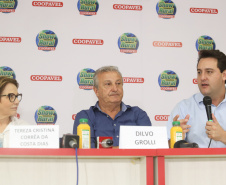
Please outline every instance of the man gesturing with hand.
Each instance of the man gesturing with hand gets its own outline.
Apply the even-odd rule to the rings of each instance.
[[[192,143],[197,143],[200,148],[206,148],[209,146],[210,140],[211,138],[212,140],[210,147],[213,148],[219,148],[226,147],[226,102],[225,95],[226,65],[226,55],[218,50],[203,50],[199,52],[197,68],[197,80],[200,93],[195,94],[188,99],[183,100],[176,105],[171,114],[167,126],[167,131],[169,142],[170,140],[170,130],[172,126],[172,121],[180,121],[181,126],[183,131],[183,137],[187,142]],[[212,99],[212,103],[211,108],[213,113],[212,115],[213,121],[208,121],[205,108],[203,101],[204,96],[208,96]]]

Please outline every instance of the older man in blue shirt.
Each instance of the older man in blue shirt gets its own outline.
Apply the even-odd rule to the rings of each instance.
[[[119,146],[119,130],[121,125],[126,125],[147,126],[151,126],[150,120],[147,114],[142,110],[138,107],[133,107],[126,105],[122,102],[123,94],[123,80],[122,76],[117,67],[111,66],[106,66],[101,68],[96,71],[93,79],[94,81],[94,85],[93,89],[99,101],[97,102],[95,106],[91,106],[89,110],[83,110],[77,114],[74,124],[73,133],[77,135],[77,127],[79,124],[79,119],[83,118],[87,118],[91,129],[91,147],[93,148],[95,147],[96,137],[101,136],[109,136],[113,137],[114,146]]]
[[[172,126],[172,121],[180,121],[181,126],[183,131],[183,136],[186,141],[190,143],[194,142],[198,144],[200,148],[205,148],[209,147],[210,139],[212,140],[210,147],[215,148],[226,147],[226,101],[225,97],[226,63],[226,55],[218,50],[204,50],[199,52],[199,57],[197,67],[197,77],[198,85],[200,93],[194,95],[190,98],[182,101],[178,103],[172,112],[169,119],[167,126],[168,138],[170,142],[170,130]],[[212,100],[212,105],[211,105],[213,114],[212,115],[213,121],[208,121],[205,108],[203,101],[204,96],[209,96]]]

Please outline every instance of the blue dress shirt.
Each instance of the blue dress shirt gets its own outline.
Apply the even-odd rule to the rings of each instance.
[[[205,127],[206,125],[207,120],[207,116],[205,106],[203,103],[203,98],[204,96],[200,93],[196,94],[195,94],[191,97],[189,99],[183,100],[176,105],[169,118],[167,126],[167,131],[168,139],[170,139],[170,130],[172,126],[173,118],[178,114],[180,115],[179,119],[184,119],[187,114],[191,115],[190,116],[189,120],[186,125],[191,125],[190,131],[186,134],[185,140],[190,143],[194,142],[198,144],[200,148],[208,148],[208,147],[210,140],[207,136]],[[224,99],[217,107],[213,104],[211,105],[212,111],[214,114],[217,120],[223,129],[226,130],[226,99]],[[220,141],[216,141],[212,140],[211,143],[210,148],[221,148],[226,147],[226,145]]]
[[[126,105],[122,102],[121,107],[121,111],[116,115],[114,120],[108,115],[106,113],[102,112],[97,102],[95,106],[91,106],[89,110],[83,110],[79,112],[76,116],[73,129],[73,134],[77,134],[77,127],[79,124],[79,119],[84,118],[88,119],[88,124],[90,125],[91,131],[91,147],[95,149],[96,137],[101,136],[109,136],[113,137],[114,146],[119,146],[119,135],[120,125],[125,125],[130,126],[128,125],[145,126],[151,126],[151,123],[149,118],[145,111],[144,111],[138,107],[137,106],[133,107]]]

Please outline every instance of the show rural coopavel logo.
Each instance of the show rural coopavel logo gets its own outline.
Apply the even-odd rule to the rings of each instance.
[[[214,41],[210,36],[204,35],[202,36],[201,36],[197,39],[196,43],[196,47],[197,51],[204,50],[215,50],[216,46],[216,45]]]
[[[142,5],[135,5],[121,4],[114,4],[113,7],[113,9],[118,10],[129,10],[142,11],[142,7],[143,9]]]
[[[32,80],[30,81],[56,81],[61,82],[62,80],[62,76],[54,75],[31,75],[30,79]]]
[[[195,78],[191,81],[193,81],[193,84],[198,84],[197,78]]]
[[[72,43],[78,45],[76,44],[81,45],[103,45],[104,43],[105,42],[101,39],[78,39],[76,38],[72,40]]]
[[[35,120],[38,125],[43,125],[50,124],[52,125],[56,123],[57,119],[57,114],[55,110],[50,106],[45,106],[47,105],[43,106],[42,106],[36,110],[35,115]]]
[[[154,47],[178,47],[176,48],[181,47],[182,47],[182,42],[178,42],[164,41],[154,41],[153,44]]]
[[[144,78],[136,77],[123,77],[123,83],[144,83]]]
[[[210,14],[218,14],[218,9],[206,8],[196,8],[192,7],[191,9],[190,7],[190,12],[193,13]]]
[[[99,4],[97,0],[78,0],[77,6],[80,13],[80,15],[85,15],[87,16],[96,15],[99,8]]]
[[[13,43],[20,43],[21,41],[21,37],[8,37],[0,36],[0,42]]]
[[[36,43],[38,47],[39,50],[48,51],[53,51],[55,50],[58,43],[58,39],[56,34],[53,31],[49,30],[44,30],[40,32],[39,32],[36,38]]]
[[[0,12],[7,13],[15,12],[16,7],[17,9],[18,1],[16,0],[0,0]]]
[[[33,6],[38,7],[63,7],[63,2],[49,1],[33,1],[32,4]]]
[[[168,19],[173,18],[175,17],[176,11],[177,10],[175,5],[173,1],[169,0],[161,0],[157,3],[156,8],[157,14],[158,14],[160,18]]]
[[[9,67],[5,66],[1,66],[0,69],[0,76],[4,76],[14,79],[16,79],[16,76],[13,70]]]
[[[137,53],[137,52],[139,45],[139,41],[137,37],[132,33],[124,33],[119,37],[118,42],[118,46],[120,50],[120,52],[129,54],[133,53]]]
[[[75,120],[77,114],[73,114],[72,116],[72,120]]]
[[[93,78],[95,71],[93,69],[87,68],[82,70],[78,73],[77,78],[77,82],[79,86],[80,89],[90,90],[93,89]]]
[[[155,115],[155,120],[158,121],[168,121],[169,115]]]
[[[179,84],[179,79],[177,75],[174,71],[168,70],[166,70],[162,72],[159,76],[158,81],[159,85],[161,88],[161,90],[170,91],[176,91]]]
[[[15,116],[19,119],[20,119],[20,114],[18,113],[17,112]]]

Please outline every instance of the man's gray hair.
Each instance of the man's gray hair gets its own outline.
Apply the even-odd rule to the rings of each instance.
[[[93,86],[98,89],[99,82],[98,80],[98,76],[97,78],[98,74],[100,74],[106,72],[116,72],[121,76],[122,80],[123,83],[122,73],[121,75],[121,73],[118,68],[119,67],[113,66],[104,66],[96,70],[93,78]]]

